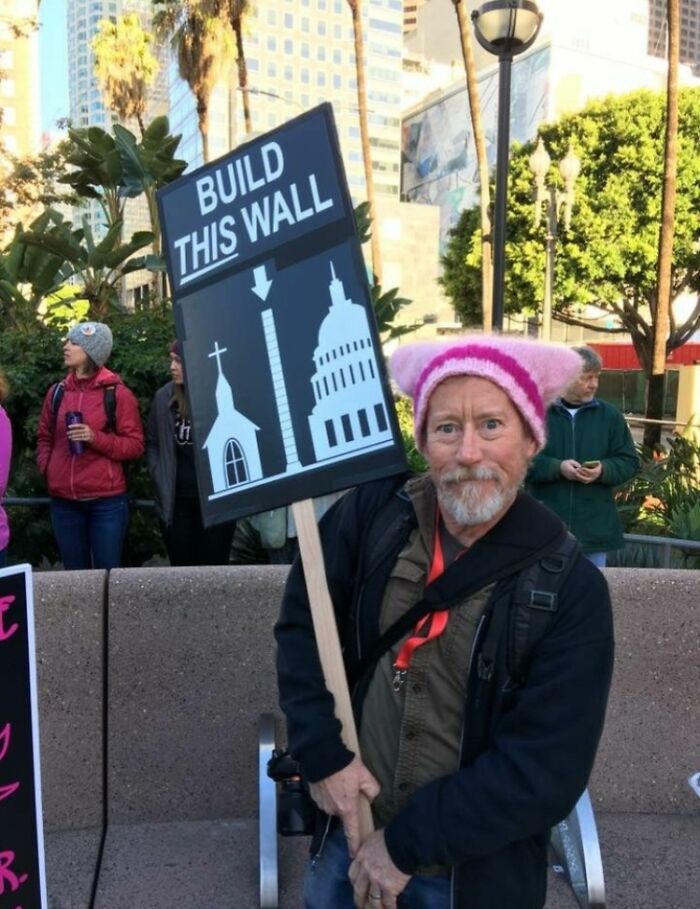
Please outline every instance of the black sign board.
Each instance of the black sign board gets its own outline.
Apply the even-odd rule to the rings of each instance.
[[[39,755],[38,718],[31,571],[29,566],[23,565],[0,570],[0,909],[46,909],[47,903],[45,879]]]
[[[198,479],[205,525],[331,492],[405,469],[405,459],[374,320],[369,288],[330,105],[326,103],[184,177],[158,193],[178,335],[183,342],[187,392],[192,417]]]

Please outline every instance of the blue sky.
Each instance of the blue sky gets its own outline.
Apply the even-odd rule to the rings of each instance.
[[[41,131],[55,131],[55,119],[68,116],[67,34],[66,29],[66,0],[42,0],[39,10],[40,27],[39,34],[41,78],[40,88],[41,106]]]

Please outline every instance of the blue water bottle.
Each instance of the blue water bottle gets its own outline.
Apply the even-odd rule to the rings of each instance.
[[[83,423],[83,416],[81,412],[77,411],[68,411],[65,416],[66,428],[70,427],[71,425]],[[71,455],[82,455],[84,452],[84,441],[72,440],[69,438],[68,442]]]

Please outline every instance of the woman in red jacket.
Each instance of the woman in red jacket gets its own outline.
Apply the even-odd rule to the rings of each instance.
[[[38,436],[38,465],[46,479],[51,499],[51,519],[62,562],[65,569],[111,568],[119,566],[128,519],[128,507],[123,462],[140,457],[144,452],[144,435],[136,399],[117,374],[105,368],[112,346],[112,333],[107,325],[97,322],[85,322],[72,327],[64,344],[64,360],[69,371],[64,381],[48,389],[41,413]]]

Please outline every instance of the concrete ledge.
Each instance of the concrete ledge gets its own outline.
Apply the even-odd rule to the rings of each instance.
[[[104,628],[103,607],[105,599],[106,571],[84,571],[67,573],[34,573],[33,580],[37,652],[44,821],[46,831],[79,829],[101,826],[103,818],[103,742]]]
[[[612,569],[606,571],[613,603],[616,640],[615,667],[606,724],[589,788],[596,808],[611,812],[693,812],[691,794],[686,781],[692,771],[700,769],[700,571]]]
[[[224,567],[216,568],[119,570],[111,573],[108,672],[109,697],[108,754],[109,822],[115,824],[257,816],[257,725],[259,714],[277,704],[272,628],[278,612],[287,567]]]
[[[101,836],[101,828],[47,833],[45,839],[46,872],[49,909],[90,909],[90,901],[97,869]]]
[[[108,834],[99,887],[94,909],[177,909],[259,909],[258,846],[257,821],[251,819],[111,826]],[[301,903],[303,869],[309,841],[305,838],[280,841],[280,909],[298,909]]]
[[[43,778],[50,909],[258,909],[257,778],[257,721],[276,705],[273,630],[287,568],[283,566],[123,570],[111,572],[106,608],[103,572],[35,574]],[[613,598],[617,640],[616,668],[607,723],[590,787],[599,821],[609,907],[697,909],[700,886],[700,802],[686,785],[687,774],[700,769],[700,572],[607,570]],[[280,840],[280,909],[299,909],[307,840]],[[88,907],[100,842],[105,777],[109,799],[108,828],[96,902]],[[575,898],[564,882],[552,874],[547,909],[577,909]],[[107,715],[106,750],[103,754],[103,717]]]

